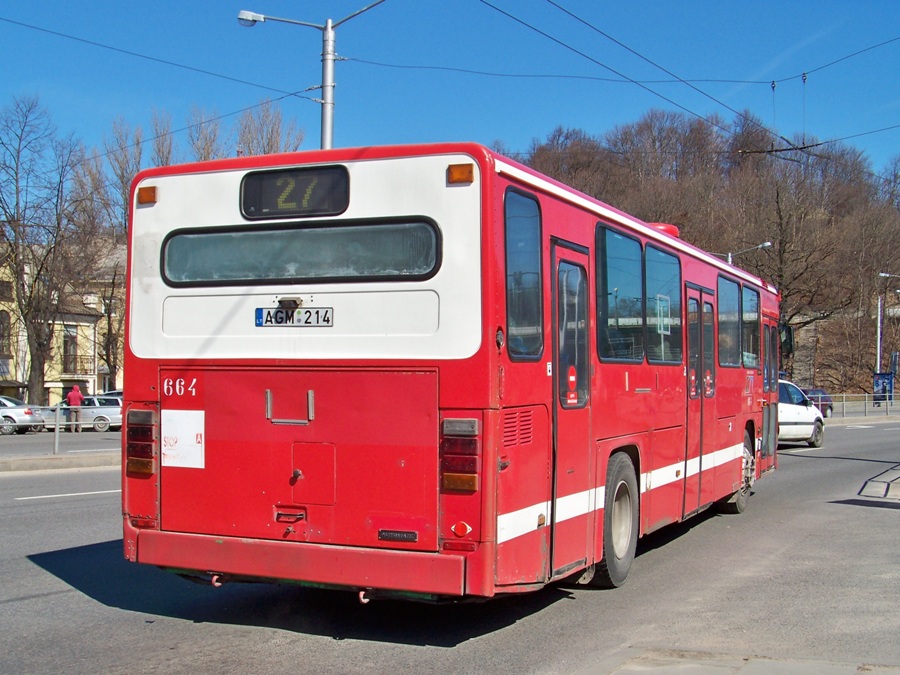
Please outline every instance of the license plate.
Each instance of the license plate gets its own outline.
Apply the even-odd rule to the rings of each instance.
[[[308,308],[285,309],[279,308],[255,308],[255,327],[273,327],[284,326],[307,327],[331,327],[333,322],[333,307],[312,307]]]

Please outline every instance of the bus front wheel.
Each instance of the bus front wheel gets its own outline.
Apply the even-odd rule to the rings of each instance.
[[[634,559],[639,531],[639,495],[634,467],[629,456],[622,451],[611,456],[608,464],[605,497],[603,541],[603,557],[596,567],[596,573],[592,581],[594,585],[605,587],[619,587],[625,582]]]

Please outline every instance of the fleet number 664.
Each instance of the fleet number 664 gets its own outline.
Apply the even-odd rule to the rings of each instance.
[[[196,388],[197,378],[192,378],[189,384],[184,378],[165,378],[163,381],[163,392],[167,397],[172,395],[181,396],[187,395],[196,396]]]

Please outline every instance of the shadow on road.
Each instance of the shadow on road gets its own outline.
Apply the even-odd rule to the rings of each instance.
[[[870,507],[887,509],[900,510],[900,502],[893,502],[879,501],[868,499],[846,499],[844,500],[836,500],[828,503],[848,505]]]
[[[897,459],[887,459],[887,460],[856,457],[813,455],[806,453],[796,453],[790,452],[792,446],[787,446],[783,448],[779,446],[778,458],[788,458],[806,460],[823,460],[842,461],[863,462],[868,463],[893,465],[897,464]]]
[[[234,584],[216,588],[192,583],[159,569],[127,562],[123,556],[121,539],[29,556],[29,560],[82,593],[104,605],[147,615],[148,623],[156,617],[168,617],[200,623],[215,623],[267,627],[294,632],[331,637],[336,640],[351,639],[421,646],[453,647],[468,640],[500,630],[561,600],[574,597],[564,589],[552,586],[537,592],[499,598],[486,603],[439,605],[383,600],[361,605],[352,593],[263,584]]]

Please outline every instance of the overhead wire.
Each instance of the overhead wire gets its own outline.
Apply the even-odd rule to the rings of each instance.
[[[683,79],[561,6],[554,0],[545,0],[551,5],[650,64],[747,121],[751,122],[773,137],[785,142],[789,147],[777,149],[779,153],[792,151],[807,152],[811,148],[837,142],[854,136],[820,142],[800,147],[782,135],[772,131],[759,122],[750,118]],[[732,136],[733,132],[644,85],[641,81],[636,80],[620,73],[609,66],[585,54],[581,51],[485,0],[478,0],[483,4],[563,47],[620,76],[697,118]],[[808,73],[826,68],[865,52],[900,40],[898,37],[871,46],[835,60],[814,69],[809,70],[799,75],[805,84]],[[775,102],[774,97],[777,81],[773,79],[770,83],[773,94],[773,115]],[[880,130],[858,134],[865,135],[895,128],[887,127]],[[774,148],[761,152],[773,152]],[[821,158],[819,155],[812,155]]]
[[[670,80],[639,80],[626,75],[484,0],[479,0],[483,4],[616,75],[619,79],[566,74],[521,74],[501,73],[455,67],[389,64],[356,58],[341,57],[343,60],[381,67],[405,69],[436,70],[484,76],[509,78],[590,80],[637,85],[681,110],[706,122],[710,120],[646,86],[650,84],[682,83],[743,118],[743,114],[696,87],[694,83],[766,84],[770,86],[800,78],[805,82],[808,74],[820,71],[867,52],[900,41],[900,36],[861,49],[796,75],[764,81],[732,79],[694,78],[681,78],[566,9],[553,0],[546,2],[674,78]],[[140,53],[0,16],[1,21],[21,27],[191,72],[269,91],[280,94],[276,101],[291,97],[320,102],[314,98],[302,94],[318,87],[292,92],[173,61]],[[767,132],[780,138],[793,147],[782,149],[781,152],[813,147],[896,129],[895,125],[809,145],[798,146],[762,126]],[[261,103],[243,109],[204,120],[200,125],[226,118],[258,107]],[[189,125],[169,133],[179,133],[199,125]],[[713,125],[727,133],[731,131],[715,124]],[[143,142],[156,140],[152,138]]]

